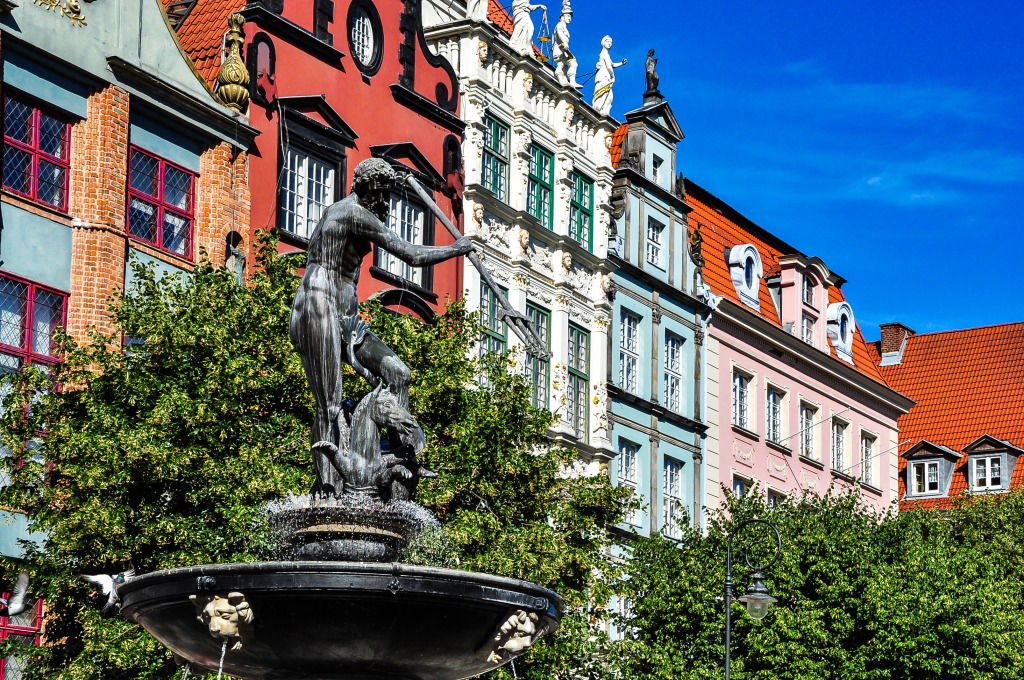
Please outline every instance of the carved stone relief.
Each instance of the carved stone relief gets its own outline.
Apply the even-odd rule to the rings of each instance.
[[[194,594],[189,598],[196,608],[197,619],[206,626],[213,637],[234,642],[230,649],[237,651],[252,641],[254,614],[243,593],[230,591],[227,596],[212,594]]]
[[[736,462],[748,467],[752,467],[753,451],[752,447],[737,440],[734,444],[734,459]]]
[[[485,644],[476,652],[476,656],[496,665],[502,664],[526,651],[547,632],[546,626],[540,622],[539,616],[535,613],[518,610],[502,623]]]

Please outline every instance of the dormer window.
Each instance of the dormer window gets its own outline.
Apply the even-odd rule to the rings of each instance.
[[[1001,469],[1002,471],[1001,456],[992,456],[990,457],[979,457],[973,459],[973,468],[974,478],[972,486],[973,490],[981,491],[992,490],[999,490],[1003,489]]]
[[[763,265],[757,248],[752,244],[734,246],[729,252],[728,260],[732,281],[742,303],[752,308],[759,310],[759,287],[761,278],[763,274]]]
[[[804,303],[808,305],[814,305],[814,282],[806,273],[802,278],[802,298]]]
[[[915,462],[911,464],[914,495],[921,495],[939,492],[939,461],[926,461],[924,462]]]
[[[652,178],[654,182],[660,184],[662,179],[662,171],[663,159],[655,155],[654,154],[652,161]]]
[[[854,319],[850,305],[845,302],[830,304],[827,311],[828,335],[839,358],[849,363],[853,363],[852,347],[853,343]]]

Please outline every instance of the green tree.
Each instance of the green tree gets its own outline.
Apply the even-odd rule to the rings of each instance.
[[[81,345],[62,337],[63,362],[48,376],[29,370],[13,379],[0,429],[11,455],[2,462],[11,484],[0,491],[0,504],[24,510],[32,529],[45,535],[40,546],[27,546],[26,561],[5,560],[8,577],[26,567],[33,575],[33,592],[47,601],[46,646],[36,653],[30,677],[80,679],[172,678],[179,673],[168,653],[138,627],[119,618],[101,620],[80,573],[112,573],[132,566],[139,572],[213,562],[244,562],[266,558],[269,546],[261,527],[261,508],[267,501],[310,489],[312,479],[307,442],[313,407],[299,360],[287,337],[288,316],[297,281],[295,260],[277,256],[274,241],[264,236],[250,281],[240,287],[231,273],[203,262],[188,276],[158,277],[154,269],[135,265],[137,287],[112,299],[109,310],[119,332]],[[565,475],[572,457],[545,437],[553,416],[530,407],[526,385],[503,356],[479,366],[468,357],[479,327],[460,304],[453,304],[430,325],[371,306],[365,309],[374,330],[402,355],[413,371],[412,406],[429,439],[422,459],[442,475],[420,486],[420,501],[438,514],[461,567],[528,579],[559,591],[579,613],[606,594],[594,575],[606,571],[607,527],[618,519],[623,496],[603,478]],[[578,613],[551,642],[553,647],[591,648],[596,642]],[[556,663],[552,650],[542,647],[520,662],[521,673],[542,675]],[[356,398],[367,386],[352,374],[345,387]],[[486,387],[470,388],[479,370],[487,371]],[[51,380],[62,389],[46,391]]]
[[[1019,650],[1024,642],[1021,596],[1020,550],[1024,543],[1024,495],[1016,492],[1002,496],[968,499],[946,515],[926,511],[883,515],[862,506],[856,495],[808,496],[768,508],[763,497],[729,498],[726,507],[710,516],[708,535],[686,530],[680,542],[659,538],[637,540],[626,576],[633,604],[630,635],[615,649],[615,659],[625,678],[720,678],[723,674],[724,638],[723,595],[727,533],[753,516],[769,519],[780,529],[784,556],[766,577],[772,594],[781,601],[763,621],[752,621],[738,602],[733,610],[732,669],[735,678],[798,680],[828,678],[855,680],[1021,677],[1024,666]],[[734,550],[734,581],[741,592],[752,577],[739,550]],[[736,549],[757,536],[740,536],[733,545]]]

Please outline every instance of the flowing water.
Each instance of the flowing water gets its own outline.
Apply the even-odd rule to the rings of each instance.
[[[454,551],[443,528],[431,512],[419,504],[409,501],[396,501],[386,504],[371,495],[353,495],[340,498],[291,494],[284,499],[270,503],[265,507],[265,516],[271,532],[270,541],[273,546],[273,558],[288,561],[307,559],[351,561],[399,561],[410,564],[449,568],[454,568],[457,564]]]
[[[223,641],[221,655],[218,669],[217,680],[220,680],[223,670],[224,661],[227,649],[228,640],[225,638]]]

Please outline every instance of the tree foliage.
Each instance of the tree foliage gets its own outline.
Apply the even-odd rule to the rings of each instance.
[[[758,516],[776,524],[783,540],[783,557],[765,578],[778,603],[763,621],[752,621],[738,602],[733,608],[732,671],[735,679],[940,680],[1020,677],[1024,670],[1024,613],[1022,604],[1024,529],[1024,492],[1004,495],[967,499],[947,514],[925,511],[883,515],[861,506],[856,495],[808,496],[768,508],[763,497],[730,498],[726,507],[712,515],[707,536],[687,530],[678,543],[661,538],[637,540],[628,570],[628,588],[632,601],[631,632],[614,652],[624,677],[643,679],[701,679],[722,677],[724,650],[724,587],[727,535],[743,521]],[[738,535],[735,540],[733,580],[741,594],[752,578],[739,548],[755,538],[768,538],[764,532],[757,535]]]
[[[242,287],[229,272],[203,262],[188,276],[159,277],[153,269],[134,264],[137,286],[109,303],[117,333],[78,345],[65,335],[61,340],[62,363],[48,376],[31,369],[12,379],[0,428],[10,454],[2,463],[11,484],[0,491],[0,505],[22,509],[43,538],[38,546],[28,545],[25,561],[5,559],[8,578],[22,568],[31,571],[33,592],[47,603],[45,645],[30,668],[30,677],[71,680],[172,678],[180,674],[167,652],[135,624],[119,619],[101,620],[81,573],[112,573],[131,567],[139,572],[215,562],[255,561],[267,557],[268,544],[261,527],[261,509],[267,501],[308,490],[313,482],[307,444],[313,406],[300,363],[286,335],[290,306],[297,283],[295,261],[277,256],[274,241],[264,236],[255,269]],[[608,527],[619,519],[624,496],[603,477],[571,476],[572,454],[552,445],[546,434],[554,416],[530,406],[528,387],[508,357],[495,357],[481,366],[469,356],[480,328],[460,303],[454,303],[430,325],[371,306],[363,309],[373,328],[412,368],[411,408],[426,432],[428,444],[421,458],[441,476],[421,483],[418,500],[438,515],[461,567],[531,580],[562,593],[576,613],[548,647],[591,650],[599,641],[580,614],[589,606],[599,607],[607,592],[594,575],[611,573],[604,559]],[[520,675],[565,677],[589,659],[563,669],[565,656],[543,646],[520,661]],[[358,399],[367,385],[351,373],[345,390]]]

